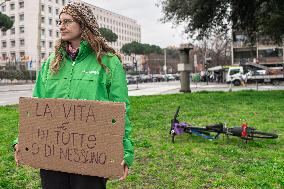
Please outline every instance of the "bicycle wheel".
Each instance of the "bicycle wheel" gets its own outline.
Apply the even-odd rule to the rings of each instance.
[[[254,131],[250,134],[252,138],[260,138],[269,139],[273,139],[278,138],[278,135],[273,133],[269,133],[260,131]]]

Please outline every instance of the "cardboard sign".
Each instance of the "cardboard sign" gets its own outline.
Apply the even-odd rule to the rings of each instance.
[[[116,178],[123,175],[123,167],[120,165],[123,160],[123,146],[122,142],[124,134],[125,114],[125,103],[103,102],[83,100],[49,99],[27,98],[20,98],[20,105],[19,148],[19,162],[35,168],[39,168],[58,171],[110,178]]]

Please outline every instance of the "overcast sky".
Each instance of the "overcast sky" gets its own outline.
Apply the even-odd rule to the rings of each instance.
[[[176,28],[172,28],[172,24],[170,23],[163,24],[158,20],[163,17],[160,7],[155,6],[158,0],[83,0],[89,3],[94,5],[131,18],[135,19],[141,27],[141,37],[142,43],[154,44],[159,46],[163,48],[168,46],[173,45],[179,46],[180,43],[188,41],[186,37],[183,33],[183,27]]]

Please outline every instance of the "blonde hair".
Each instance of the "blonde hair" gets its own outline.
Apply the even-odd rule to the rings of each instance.
[[[109,71],[107,67],[102,63],[102,56],[109,52],[112,53],[118,57],[121,62],[121,56],[111,47],[107,44],[105,40],[102,36],[98,36],[92,33],[90,29],[88,27],[84,27],[81,36],[81,40],[83,40],[87,41],[90,45],[93,51],[96,52],[98,63],[107,71]],[[67,41],[65,41],[61,39],[59,39],[56,44],[55,47],[55,57],[50,66],[50,70],[53,74],[58,72],[63,64],[64,64],[64,56],[60,50],[62,47],[65,51],[67,45],[68,45]]]

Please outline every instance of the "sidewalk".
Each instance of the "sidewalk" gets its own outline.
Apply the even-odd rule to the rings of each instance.
[[[134,84],[128,85],[129,94],[134,94],[128,96],[132,96],[152,95],[159,94],[168,94],[170,90],[171,91],[176,91],[176,93],[179,93],[180,87],[180,81],[172,81],[168,82],[164,82],[144,83],[138,83],[138,89],[136,84]],[[207,91],[224,91],[229,90],[230,86],[229,84],[219,83],[221,84],[215,83],[208,83],[208,86],[207,84],[203,82],[197,83],[192,83],[194,82],[190,83],[190,88],[193,92],[206,90]],[[34,84],[23,84],[19,85],[0,85],[0,92],[19,91],[32,91]],[[259,90],[284,90],[284,85],[280,85],[276,86],[265,84],[259,84],[258,89]],[[257,90],[257,86],[254,84],[249,84],[246,86],[232,86],[232,90],[234,91],[245,90]]]
[[[129,96],[141,96],[154,95],[173,94],[180,93],[180,81],[171,81],[167,82],[143,83],[138,83],[138,89],[136,84],[128,85]],[[32,94],[32,90],[35,84],[25,84],[23,85],[0,85],[0,105],[17,104],[19,97],[30,97]],[[231,85],[227,84],[209,83],[208,85],[205,83],[191,83],[190,88],[192,92],[205,91],[219,91],[228,92]],[[271,85],[259,85],[258,87],[254,84],[250,84],[245,87],[241,86],[232,86],[232,91],[249,90],[269,91],[270,90],[284,90],[284,85],[275,86]]]
[[[179,93],[180,87],[180,83],[175,81],[173,82],[162,82],[148,83],[144,83],[138,84],[138,89],[136,84],[128,85],[129,96],[138,96],[153,95],[166,94]]]
[[[180,81],[170,81],[172,82],[149,83],[139,84],[138,86],[138,90],[136,85],[130,85],[128,86],[129,92],[129,96],[138,96],[151,95],[172,94],[180,93],[180,87],[181,89]],[[209,84],[202,82],[198,83],[190,83],[190,88],[192,92],[209,91],[218,91],[229,92],[230,88],[230,84],[219,83],[207,83]],[[261,85],[257,86],[254,84],[249,84],[245,86],[232,86],[232,91],[251,90],[267,91],[274,90],[284,90],[284,85],[272,86],[274,85],[266,84],[259,84]]]
[[[33,89],[34,85],[35,84],[24,84],[22,85],[0,85],[0,92],[4,92],[15,91],[28,91]]]

